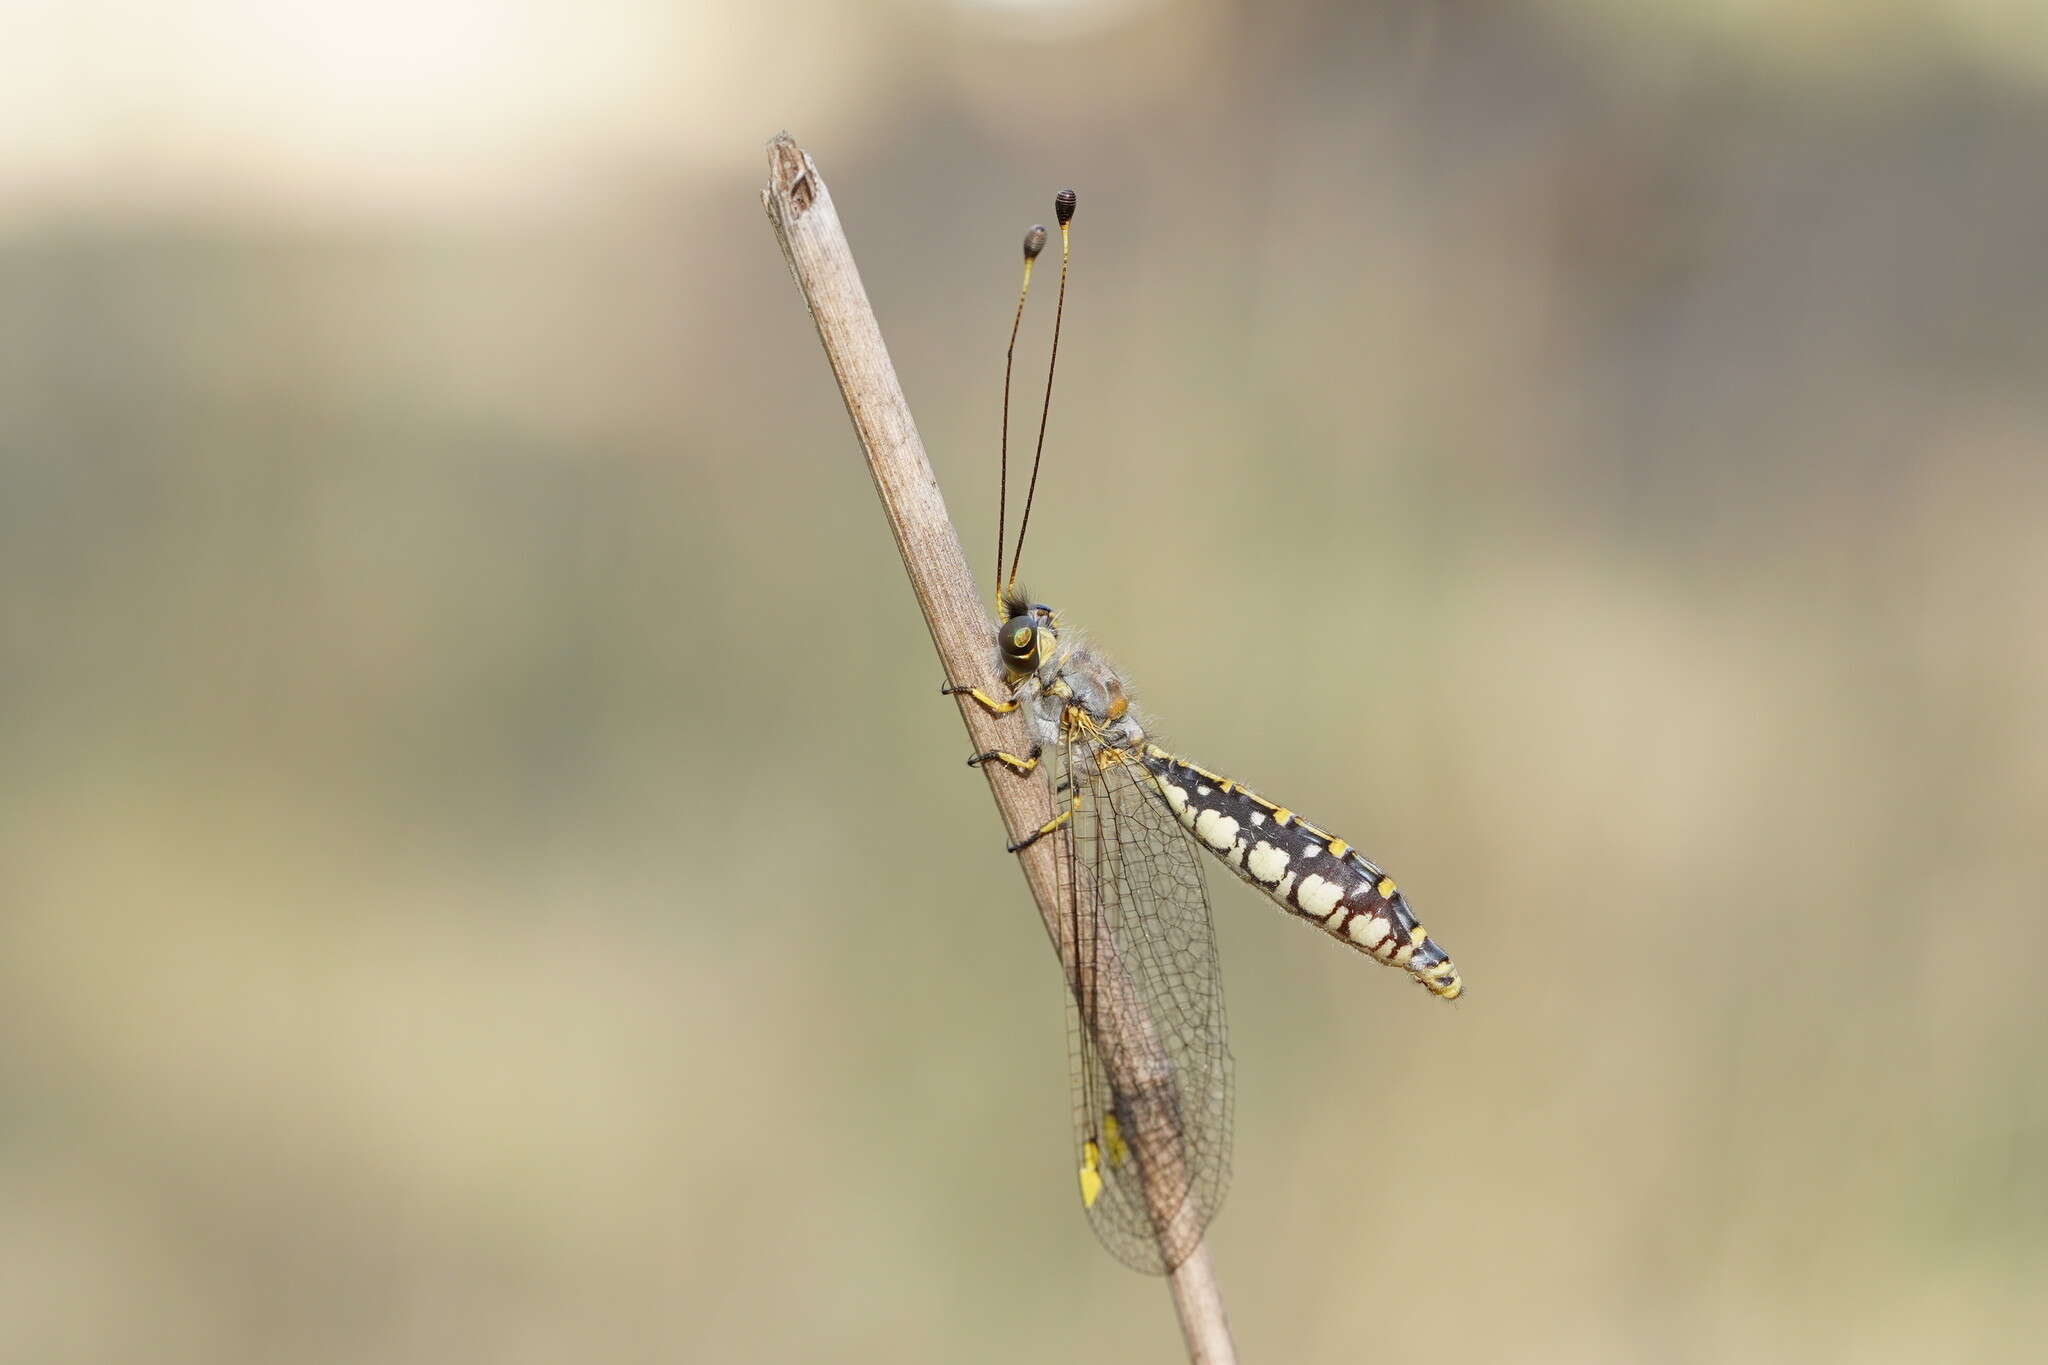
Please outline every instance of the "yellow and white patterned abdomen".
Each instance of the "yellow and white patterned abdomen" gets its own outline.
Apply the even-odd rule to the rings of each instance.
[[[1147,743],[1140,756],[1160,796],[1199,843],[1243,879],[1294,914],[1311,921],[1335,937],[1389,965],[1404,968],[1437,997],[1457,999],[1463,986],[1455,964],[1422,926],[1391,878],[1347,843],[1234,783]]]

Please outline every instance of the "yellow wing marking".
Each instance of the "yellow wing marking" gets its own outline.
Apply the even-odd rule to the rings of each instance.
[[[1083,1160],[1078,1173],[1081,1194],[1085,1208],[1091,1208],[1101,1192],[1104,1183],[1100,1174],[1100,1149],[1095,1141],[1091,1140],[1083,1143]]]

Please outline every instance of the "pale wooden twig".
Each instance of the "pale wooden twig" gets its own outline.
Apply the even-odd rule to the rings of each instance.
[[[825,185],[807,154],[785,132],[768,144],[769,180],[761,199],[817,329],[863,449],[910,581],[948,679],[1000,697],[991,620],[973,581]],[[1234,1365],[1235,1353],[1206,1245],[1200,1244],[1167,1276],[1191,1360],[1207,1365]],[[1095,989],[1106,1003],[1098,1023],[1104,1059],[1158,1057],[1148,1018],[1114,954],[1095,962]],[[1088,969],[1087,955],[1076,954],[1061,903],[1054,839],[1042,839],[1017,856],[1060,960]],[[1176,1216],[1183,1217],[1176,1181],[1182,1154],[1170,1145],[1147,1150],[1145,1144],[1176,1140],[1156,1135],[1164,1125],[1136,1123],[1131,1134],[1162,1239]],[[1044,823],[1052,815],[1051,796],[1043,783],[1024,782],[992,762],[983,771],[1012,840]],[[1030,742],[1020,715],[997,717],[963,697],[959,708],[974,751],[1025,752]],[[1158,1078],[1112,1076],[1126,1095],[1158,1089]]]

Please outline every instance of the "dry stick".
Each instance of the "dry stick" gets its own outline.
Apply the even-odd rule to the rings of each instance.
[[[798,286],[805,298],[862,446],[905,567],[949,681],[1001,696],[990,618],[978,594],[825,185],[807,153],[785,132],[767,146],[770,176],[761,198]],[[1234,1365],[1236,1356],[1206,1245],[1199,1243],[1167,1277],[1191,1360],[1206,1365]],[[1159,1056],[1151,1025],[1120,962],[1112,956],[1097,964],[1096,990],[1110,1005],[1097,1023],[1099,1051],[1107,1059]],[[1162,1242],[1174,1222],[1187,1216],[1174,1185],[1182,1153],[1156,1144],[1176,1140],[1157,1124],[1139,1122],[1127,1139],[1136,1150]],[[1041,839],[1016,856],[1063,964],[1078,961],[1061,903],[1054,839]],[[1012,840],[1042,825],[1053,813],[1046,784],[1019,781],[999,764],[984,765],[990,789]],[[964,696],[957,699],[974,751],[1025,752],[1029,739],[1020,715],[996,717]],[[1158,1092],[1159,1077],[1112,1076],[1122,1094]]]

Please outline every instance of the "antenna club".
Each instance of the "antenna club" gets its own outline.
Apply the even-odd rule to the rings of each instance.
[[[1055,198],[1057,221],[1063,227],[1070,223],[1074,215],[1077,203],[1077,193],[1071,188],[1064,188],[1058,192]]]
[[[1033,260],[1043,251],[1047,238],[1047,229],[1042,225],[1034,225],[1027,232],[1023,241],[1023,256],[1027,262]]]

